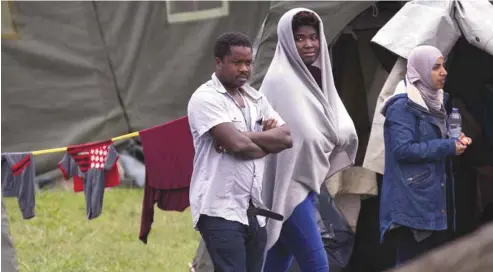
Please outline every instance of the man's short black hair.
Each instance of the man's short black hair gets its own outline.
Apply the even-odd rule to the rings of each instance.
[[[317,17],[314,13],[305,11],[301,11],[294,16],[292,20],[292,29],[294,34],[297,31],[299,27],[304,26],[310,26],[314,27],[316,31],[320,34],[319,31],[319,25],[320,23]]]
[[[218,37],[215,42],[214,49],[214,56],[219,59],[223,60],[224,56],[225,56],[231,53],[231,46],[242,46],[251,48],[252,46],[250,40],[247,35],[239,32],[226,32]]]

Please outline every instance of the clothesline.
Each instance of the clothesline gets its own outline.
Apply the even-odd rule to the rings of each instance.
[[[59,148],[54,148],[41,150],[33,151],[32,154],[33,156],[47,154],[52,153],[63,152],[67,150],[67,147],[61,147]],[[111,139],[113,142],[124,139],[131,138],[139,136],[139,132],[134,132],[115,137]]]
[[[72,179],[74,193],[83,192],[86,205],[86,216],[88,220],[92,220],[100,216],[103,210],[104,189],[100,190],[94,188],[112,188],[120,185],[120,171],[117,163],[120,157],[113,143],[107,140],[71,146],[26,152],[20,152],[2,153],[2,171],[7,170],[6,175],[2,175],[2,196],[14,197],[18,198],[22,217],[26,220],[35,217],[36,167],[31,155],[36,155],[60,152],[67,152],[63,158],[58,163],[58,167],[66,180]],[[145,164],[145,187],[142,207],[141,224],[139,235],[139,239],[146,244],[153,220],[155,205],[165,211],[183,211],[190,206],[189,199],[189,189],[193,167],[194,151],[193,140],[188,121],[188,117],[184,116],[175,120],[146,129],[112,138],[112,142],[124,139],[140,136],[143,145],[150,147],[144,150]]]

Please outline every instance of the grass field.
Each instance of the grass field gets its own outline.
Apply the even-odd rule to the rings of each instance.
[[[97,219],[87,220],[85,216],[85,203],[83,193],[75,193],[63,190],[43,191],[36,194],[36,217],[29,220],[22,220],[16,199],[3,198],[9,216],[11,233],[15,244],[20,271],[26,272],[87,271],[113,272],[120,271],[152,271],[179,272],[188,271],[188,265],[194,256],[199,240],[199,234],[193,230],[189,210],[183,213],[162,211],[156,208],[153,226],[146,246],[138,238],[140,228],[141,206],[143,193],[143,189],[114,189],[105,192],[103,213]]]

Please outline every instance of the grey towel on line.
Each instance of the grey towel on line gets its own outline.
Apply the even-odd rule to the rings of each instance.
[[[35,209],[35,164],[31,153],[2,153],[1,158],[1,174],[2,196],[7,197],[16,197],[24,219],[29,219],[35,216],[34,207]]]

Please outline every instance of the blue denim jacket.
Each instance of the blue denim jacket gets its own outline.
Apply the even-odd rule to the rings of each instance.
[[[447,186],[453,186],[450,157],[456,154],[455,140],[442,138],[437,119],[427,109],[416,88],[406,88],[406,92],[394,95],[385,104],[381,112],[386,118],[384,126],[385,156],[385,168],[381,193],[380,214],[380,223],[381,241],[393,223],[421,230],[447,230]],[[444,94],[444,103],[448,94]],[[451,178],[447,184],[447,177]]]

